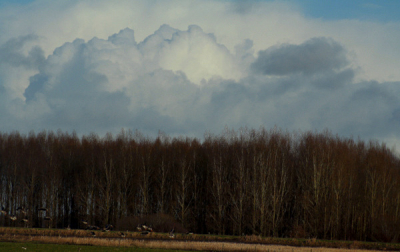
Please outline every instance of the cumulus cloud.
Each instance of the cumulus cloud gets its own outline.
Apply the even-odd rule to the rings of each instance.
[[[373,135],[373,127],[384,124],[397,122],[396,110],[400,106],[392,94],[398,90],[391,84],[392,92],[386,90],[390,84],[353,83],[355,70],[349,67],[346,49],[332,38],[313,38],[299,45],[289,44],[273,46],[259,52],[257,57],[253,56],[253,43],[249,39],[237,45],[234,53],[219,43],[214,35],[206,33],[198,26],[189,26],[187,30],[178,30],[167,25],[163,25],[150,36],[138,43],[133,30],[127,28],[104,39],[94,38],[86,42],[80,39],[62,45],[44,60],[37,60],[38,72],[29,78],[29,84],[24,91],[25,101],[16,102],[12,107],[17,112],[44,128],[60,128],[77,129],[81,132],[100,131],[117,131],[121,128],[138,128],[149,134],[162,130],[175,135],[188,134],[199,136],[207,131],[218,131],[226,126],[231,127],[247,126],[252,127],[280,125],[285,128],[297,129],[330,128],[350,135],[363,131],[351,129],[355,126],[362,128],[365,135]],[[36,59],[30,54],[20,57],[25,65],[30,66],[29,57]]]
[[[179,25],[160,24],[145,36],[142,26],[129,26],[125,21],[123,26],[108,33],[103,30],[97,35],[76,36],[70,40],[64,37],[50,52],[43,35],[19,35],[0,42],[0,127],[6,131],[18,130],[23,131],[49,129],[76,130],[79,134],[117,132],[122,128],[138,129],[145,134],[154,135],[160,130],[172,135],[186,135],[200,137],[207,131],[218,133],[225,127],[279,127],[290,130],[321,130],[327,128],[344,136],[360,136],[364,138],[399,139],[400,109],[400,86],[398,81],[364,80],[360,77],[364,69],[356,62],[360,52],[351,47],[348,41],[339,39],[333,31],[329,37],[320,32],[315,34],[291,39],[279,34],[280,30],[271,28],[271,17],[264,19],[262,12],[283,21],[264,3],[251,1],[234,5],[205,0],[206,5],[221,15],[224,20],[211,16],[212,26],[194,15],[193,21],[183,28]],[[194,1],[176,8],[169,7],[169,3],[160,4],[165,10],[161,16],[170,12],[178,13],[179,20],[169,20],[173,24],[188,18],[190,6],[200,6]],[[295,16],[288,15],[291,25],[308,21]],[[66,2],[67,13],[75,13],[77,6]],[[102,14],[109,5],[104,3],[98,7]],[[281,6],[278,10],[293,14],[294,10],[288,10]],[[89,4],[85,2],[79,6],[85,9]],[[140,1],[139,8],[144,9],[145,3]],[[242,27],[243,22],[249,24],[247,30]],[[266,28],[259,33],[259,26]],[[52,47],[57,39],[52,38]],[[272,42],[275,35],[280,38]],[[302,22],[292,22],[293,18]]]
[[[207,78],[223,78],[217,71],[207,77],[207,66],[187,67],[191,61],[207,57],[218,60],[221,55],[208,52],[204,47],[221,48],[222,53],[234,58],[223,46],[217,44],[212,35],[204,33],[200,28],[191,26],[187,31],[180,31],[164,25],[140,44],[135,41],[133,29],[125,29],[116,34],[110,36],[107,40],[94,38],[86,42],[81,39],[63,45],[55,50],[53,54],[49,56],[40,68],[39,72],[29,78],[29,84],[24,93],[26,107],[34,107],[38,111],[48,111],[37,115],[44,121],[43,125],[49,125],[53,128],[67,125],[87,131],[94,125],[104,131],[125,127],[156,128],[165,128],[176,131],[183,128],[190,131],[195,124],[189,122],[195,119],[188,118],[188,110],[198,98],[200,79],[195,78],[199,71],[203,72],[202,79],[204,83]],[[166,64],[166,54],[175,59],[179,57],[188,64],[179,64],[172,72]],[[191,55],[189,51],[177,56],[179,50],[175,45],[185,46],[188,50],[201,51],[203,53]],[[194,45],[189,36],[198,36],[202,42]],[[235,60],[231,60],[227,63],[235,64]],[[220,64],[223,69],[225,64]]]

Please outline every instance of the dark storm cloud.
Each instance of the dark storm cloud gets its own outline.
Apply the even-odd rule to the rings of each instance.
[[[348,64],[346,57],[346,51],[340,44],[331,39],[325,38],[314,38],[307,41],[302,44],[298,45],[287,44],[270,48],[259,52],[257,60],[251,65],[251,67],[255,73],[270,75],[284,75],[298,73],[302,73],[308,75],[320,72],[340,69]]]

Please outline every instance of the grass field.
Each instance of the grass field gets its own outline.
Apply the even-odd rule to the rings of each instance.
[[[314,247],[298,247],[256,244],[245,246],[239,244],[225,243],[220,243],[216,244],[210,243],[205,244],[200,242],[190,242],[183,244],[188,250],[181,250],[149,248],[129,247],[118,247],[100,246],[82,245],[60,244],[28,242],[0,242],[0,252],[33,251],[37,252],[41,251],[74,252],[72,251],[83,252],[115,252],[168,252],[187,252],[195,250],[210,251],[257,251],[280,252],[342,252],[346,251],[353,252],[373,252],[377,250],[342,249]],[[171,242],[176,244],[183,242]]]
[[[186,251],[178,250],[152,249],[141,248],[135,247],[107,247],[99,246],[79,245],[57,244],[45,244],[29,242],[24,243],[16,242],[0,242],[0,251],[3,252],[28,251],[33,251],[37,252],[41,251],[46,252],[50,251],[65,252],[75,252],[73,251],[82,252],[178,252],[176,251],[182,252]]]
[[[170,239],[167,233],[151,233],[147,235],[143,235],[138,232],[125,232],[123,238],[120,231],[103,232],[99,231],[95,231],[95,236],[91,235],[91,231],[83,230],[47,229],[25,228],[0,228],[0,252],[5,251],[115,251],[191,251],[195,250],[204,251],[271,251],[290,252],[297,251],[312,252],[361,251],[400,251],[400,244],[388,243],[378,243],[351,241],[332,241],[312,239],[302,239],[280,238],[262,237],[253,235],[249,236],[229,236],[176,234],[175,239]]]

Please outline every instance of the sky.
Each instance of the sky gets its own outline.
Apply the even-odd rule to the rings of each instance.
[[[7,133],[17,131],[24,134],[46,130],[75,132],[79,135],[95,133],[101,136],[107,133],[117,134],[123,129],[137,131],[154,138],[160,131],[174,137],[179,136],[203,138],[204,134],[219,134],[227,128],[237,130],[241,129],[278,128],[292,132],[321,131],[328,130],[337,136],[384,142],[391,148],[400,147],[400,1],[382,0],[325,1],[311,0],[266,1],[260,0],[136,0],[132,1],[84,0],[28,0],[10,1],[0,0],[0,132]]]

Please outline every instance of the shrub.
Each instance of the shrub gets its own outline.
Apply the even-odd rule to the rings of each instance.
[[[146,215],[142,217],[134,216],[130,216],[122,218],[118,220],[116,225],[118,230],[122,230],[137,231],[137,226],[145,224],[150,227],[156,232],[161,232],[165,233],[169,232],[173,227],[176,233],[186,233],[187,231],[183,226],[170,215],[164,214],[158,213],[160,214]]]

